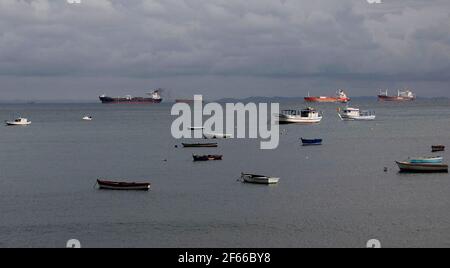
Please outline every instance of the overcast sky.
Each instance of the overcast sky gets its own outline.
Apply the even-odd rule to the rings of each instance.
[[[367,0],[81,0],[81,4],[70,4],[65,0],[0,0],[0,100],[65,99],[89,100],[103,93],[116,96],[129,94],[140,95],[156,87],[168,88],[166,98],[187,97],[195,93],[202,93],[208,98],[260,96],[304,96],[308,91],[312,94],[333,94],[339,88],[345,88],[351,96],[376,95],[379,88],[389,88],[393,91],[401,87],[411,87],[421,96],[450,96],[450,0],[383,0],[383,4],[369,4]]]

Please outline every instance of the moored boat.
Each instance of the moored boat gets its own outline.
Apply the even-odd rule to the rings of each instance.
[[[389,96],[388,94],[388,90],[382,91],[381,89],[380,92],[378,96],[378,100],[381,101],[392,101],[396,102],[409,101],[414,101],[416,98],[415,94],[410,90],[398,90],[397,96]]]
[[[314,109],[315,108],[308,107],[308,108],[301,110],[285,110],[281,111],[281,113],[277,115],[279,124],[313,124],[320,123],[323,117],[321,113]]]
[[[414,164],[438,164],[443,162],[443,157],[419,157],[415,158],[410,158],[408,161],[409,163]]]
[[[261,175],[250,174],[242,173],[241,176],[242,181],[248,183],[259,184],[263,184],[267,185],[276,184],[278,183],[280,179],[278,178]]]
[[[432,148],[432,152],[441,152],[445,151],[445,146],[443,145],[433,145]]]
[[[448,171],[448,165],[444,164],[434,164],[420,163],[400,162],[396,161],[397,164],[401,172],[410,173],[447,173]]]
[[[301,139],[303,146],[318,145],[322,145],[323,140],[321,139],[307,139],[301,138]]]
[[[338,108],[338,114],[342,121],[368,121],[375,120],[376,118],[375,112],[371,111],[364,111],[357,108],[345,107],[347,108],[342,109]]]
[[[218,144],[216,143],[182,143],[183,147],[188,148],[209,148],[218,147]]]
[[[13,121],[5,121],[6,125],[9,126],[27,126],[31,124],[31,121],[28,121],[28,119],[20,117],[18,118]]]
[[[232,136],[231,134],[221,133],[216,133],[204,132],[203,135],[204,138],[207,139],[224,139],[231,138]]]
[[[223,156],[221,155],[193,155],[193,158],[195,162],[202,161],[213,161],[222,160],[223,158]]]
[[[97,183],[100,189],[111,190],[137,190],[148,191],[150,188],[151,183],[146,183],[126,182],[110,181],[98,179]]]
[[[189,130],[202,130],[205,128],[203,127],[188,127]]]
[[[335,97],[323,96],[310,96],[308,92],[308,96],[304,98],[306,102],[314,102],[333,103],[338,102],[345,103],[349,102],[351,100],[346,94],[344,91],[345,90],[338,90]]]

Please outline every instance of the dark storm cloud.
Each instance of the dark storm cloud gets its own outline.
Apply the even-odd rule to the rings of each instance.
[[[382,4],[370,4],[365,0],[179,0],[84,0],[78,5],[69,4],[64,0],[0,0],[0,76],[97,77],[159,78],[184,75],[203,76],[290,77],[320,77],[348,79],[396,79],[394,78],[447,81],[449,77],[450,65],[450,2],[446,0],[384,0]]]

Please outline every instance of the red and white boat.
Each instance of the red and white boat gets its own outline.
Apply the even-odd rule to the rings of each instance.
[[[309,92],[307,97],[305,97],[305,101],[308,102],[317,102],[330,103],[334,103],[338,102],[345,103],[349,102],[351,100],[346,94],[344,91],[345,90],[338,90],[336,94],[337,95],[333,97],[327,96],[311,96],[310,97]]]
[[[389,96],[387,90],[383,92],[384,91],[380,90],[380,94],[378,96],[378,100],[381,101],[414,101],[416,98],[415,94],[410,90],[399,90],[397,96]]]

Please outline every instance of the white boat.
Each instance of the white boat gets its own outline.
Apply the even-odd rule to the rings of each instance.
[[[189,130],[202,130],[205,128],[203,127],[188,127]]]
[[[20,118],[18,118],[13,121],[5,121],[6,125],[11,126],[27,126],[31,124],[31,121],[28,121],[28,119],[19,117]]]
[[[90,116],[86,116],[82,118],[82,120],[87,121],[91,121],[94,119]]]
[[[322,119],[323,118],[321,113],[320,112],[315,110],[314,108],[308,107],[308,108],[301,110],[284,110],[279,114],[277,115],[279,123],[280,124],[311,124],[320,123]]]
[[[231,138],[232,136],[231,134],[221,133],[216,133],[204,132],[203,135],[204,138],[207,139],[224,139]]]
[[[448,165],[444,164],[424,163],[416,163],[404,162],[400,162],[396,162],[401,172],[420,173],[433,173],[444,172],[448,172]]]
[[[263,184],[267,185],[276,184],[279,182],[279,178],[265,176],[263,175],[247,174],[243,173],[241,175],[241,180],[242,178],[243,182],[257,184]]]
[[[371,111],[363,111],[357,108],[352,108],[348,107],[342,110],[339,107],[338,112],[338,114],[342,121],[353,121],[357,120],[362,121],[366,121],[375,120],[376,118],[375,112]]]

